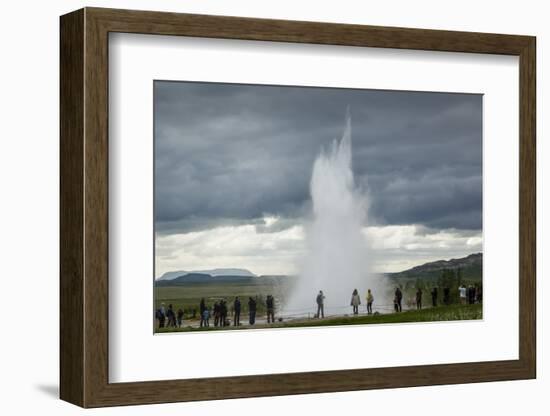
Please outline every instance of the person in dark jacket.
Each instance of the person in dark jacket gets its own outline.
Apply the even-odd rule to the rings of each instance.
[[[268,295],[266,299],[267,317],[267,323],[273,323],[275,322],[274,315],[274,299],[272,295]]]
[[[176,318],[175,313],[173,309],[173,305],[171,304],[169,304],[168,309],[166,313],[166,316],[168,320],[168,327],[176,327]]]
[[[164,304],[162,304],[160,308],[156,310],[156,317],[159,323],[159,328],[164,328],[165,326],[166,317],[165,313]]]
[[[433,287],[431,291],[432,305],[434,307],[438,306],[437,305],[438,291],[437,287]]]
[[[443,303],[448,306],[450,303],[450,288],[446,287],[444,288]]]
[[[467,295],[468,293],[468,303],[471,304],[475,304],[476,296],[476,290],[473,285],[470,285],[468,288]]]
[[[256,311],[256,307],[257,305],[256,300],[251,297],[249,297],[248,305],[249,311],[249,323],[250,325],[254,325],[255,323]]]
[[[402,292],[398,286],[395,291],[395,298],[397,302],[397,304],[396,311],[401,312],[402,310],[402,300],[403,296]]]
[[[220,320],[220,306],[218,302],[215,302],[213,309],[214,319],[214,325],[216,328],[219,324]]]
[[[225,327],[227,322],[227,316],[228,310],[226,301],[225,299],[220,301],[220,325],[221,327]]]
[[[416,305],[418,310],[422,309],[422,292],[421,288],[418,288],[416,294]]]
[[[199,310],[200,312],[200,327],[207,326],[206,324],[205,315],[204,313],[208,308],[205,302],[205,300],[203,297],[200,302]]]
[[[234,301],[234,306],[233,304],[234,312],[234,326],[240,326],[240,319],[241,307],[241,303],[239,297],[237,296]]]
[[[177,321],[177,327],[180,328],[182,327],[183,322],[184,310],[183,312],[182,308],[179,308],[177,312],[177,317],[176,315]]]
[[[317,312],[316,317],[319,318],[324,318],[324,303],[325,297],[322,290],[320,290],[316,298],[317,308]]]

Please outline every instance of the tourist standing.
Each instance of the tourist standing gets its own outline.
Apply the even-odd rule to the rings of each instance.
[[[438,306],[437,305],[438,290],[437,287],[433,287],[431,291],[432,305],[434,307]]]
[[[200,303],[199,308],[201,316],[205,309],[207,309],[206,302],[205,304],[205,299],[203,298],[202,297]]]
[[[272,295],[268,295],[266,299],[267,317],[267,323],[273,323],[275,322],[274,315],[274,299]]]
[[[256,310],[257,305],[256,300],[251,297],[249,297],[248,305],[249,311],[249,323],[250,325],[254,325],[255,324]]]
[[[467,294],[466,286],[462,285],[459,287],[459,293],[460,303],[462,304],[466,304]]]
[[[319,318],[324,318],[324,303],[325,297],[322,290],[320,290],[316,298],[317,308],[317,312],[316,317]]]
[[[208,308],[206,308],[203,311],[202,315],[201,313],[201,320],[200,327],[209,327],[209,322],[210,312]]]
[[[416,302],[417,310],[423,309],[422,308],[422,292],[421,288],[418,288],[416,294]]]
[[[234,326],[238,326],[240,325],[240,321],[241,303],[239,297],[237,296],[234,301]]]
[[[468,303],[471,304],[475,304],[476,294],[476,290],[473,285],[469,285],[468,290]]]
[[[183,312],[182,308],[179,308],[177,312],[177,324],[178,328],[181,328],[183,323],[184,310]]]
[[[219,302],[215,302],[213,309],[214,319],[214,326],[216,327],[219,325],[220,321],[220,306]]]
[[[164,328],[165,326],[165,321],[166,317],[165,313],[164,304],[162,304],[160,308],[156,310],[156,317],[158,321],[159,325],[159,328]]]
[[[368,289],[367,296],[366,295],[367,307],[367,311],[368,315],[371,315],[372,313],[372,306],[374,299],[371,289]]]
[[[450,303],[450,288],[446,287],[444,289],[443,303],[448,306]]]
[[[208,308],[205,302],[205,300],[203,297],[200,302],[199,310],[200,314],[200,327],[207,326],[204,318],[205,314],[205,311],[208,311]]]
[[[395,291],[395,298],[397,302],[397,306],[396,311],[401,312],[402,310],[402,299],[403,295],[401,290],[398,286]]]
[[[171,304],[169,304],[168,309],[166,313],[166,316],[168,320],[168,327],[176,327],[176,317],[173,309],[173,305]]]
[[[227,316],[228,311],[227,304],[225,299],[222,299],[220,303],[220,325],[221,327],[225,327],[226,326]]]
[[[360,297],[358,293],[357,289],[354,289],[351,299],[350,304],[352,306],[354,315],[358,315],[359,306],[361,302],[360,301]]]

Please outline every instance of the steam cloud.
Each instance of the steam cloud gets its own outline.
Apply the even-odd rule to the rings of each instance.
[[[284,308],[289,315],[305,314],[315,309],[315,298],[320,289],[325,293],[325,314],[339,314],[348,313],[350,300],[353,289],[358,289],[363,302],[365,294],[372,278],[369,272],[369,252],[366,238],[362,230],[367,221],[367,195],[355,185],[352,168],[351,151],[351,118],[348,111],[345,129],[342,138],[334,141],[328,150],[322,150],[314,163],[310,185],[310,191],[313,204],[313,217],[311,222],[306,228],[306,238],[308,251],[303,263],[301,272]]]

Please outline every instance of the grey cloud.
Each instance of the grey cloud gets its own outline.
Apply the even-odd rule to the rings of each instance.
[[[203,229],[226,224],[256,224],[258,232],[270,232],[261,219],[265,214],[283,218],[278,227],[290,226],[307,214],[310,205],[308,188],[312,165],[321,148],[341,135],[346,107],[351,106],[353,137],[353,167],[357,183],[369,191],[371,221],[380,224],[401,224],[416,223],[437,228],[481,229],[481,175],[482,171],[481,114],[482,99],[480,95],[268,86],[173,82],[157,81],[155,85],[155,215],[157,231],[167,233]]]

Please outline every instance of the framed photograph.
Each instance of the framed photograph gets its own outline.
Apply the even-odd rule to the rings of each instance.
[[[92,407],[523,379],[536,378],[535,171],[535,37],[461,32],[90,8],[61,16],[61,213],[60,398],[83,407]]]

